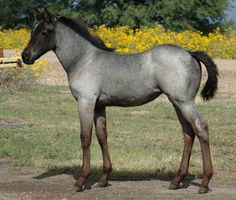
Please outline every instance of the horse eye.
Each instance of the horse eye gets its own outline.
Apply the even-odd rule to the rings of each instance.
[[[47,31],[43,31],[40,33],[44,36],[47,36]]]

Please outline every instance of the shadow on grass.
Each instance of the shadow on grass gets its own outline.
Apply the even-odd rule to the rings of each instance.
[[[118,170],[114,169],[113,170],[109,178],[110,181],[146,181],[157,180],[170,182],[175,175],[175,173],[173,172],[169,172],[158,170],[156,172],[146,171],[142,170],[138,171]],[[79,178],[81,167],[64,167],[60,168],[53,168],[33,178],[38,179],[43,179],[55,176],[64,175],[64,174],[69,175],[70,175],[76,180]],[[99,176],[101,173],[101,169],[99,168],[93,168],[92,171],[91,175],[87,181],[86,180],[85,188],[87,189],[91,189],[92,185],[93,185],[99,181]],[[184,180],[181,186],[181,188],[187,188],[191,185],[198,186],[200,185],[192,180],[194,180],[201,177],[199,175],[191,174],[189,174]]]

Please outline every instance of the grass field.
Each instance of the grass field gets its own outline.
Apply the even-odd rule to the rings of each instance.
[[[49,170],[63,170],[67,169],[72,170],[78,170],[81,163],[81,151],[79,137],[79,121],[76,104],[67,87],[60,87],[38,86],[34,90],[26,92],[12,91],[0,95],[0,158],[12,160],[15,165],[32,166],[45,168]],[[109,140],[110,151],[114,170],[114,174],[121,175],[128,174],[150,175],[175,173],[179,165],[181,157],[183,146],[182,132],[171,104],[167,101],[165,97],[161,97],[156,100],[143,106],[130,108],[125,108],[111,107],[107,109]],[[216,99],[206,103],[198,100],[198,107],[200,111],[208,121],[210,130],[210,138],[213,161],[216,177],[220,177],[224,179],[236,180],[236,103],[236,96],[228,93],[217,93]],[[197,176],[202,173],[202,163],[200,149],[198,140],[196,140],[194,145],[190,167],[190,173]],[[102,166],[102,160],[100,148],[94,136],[91,148],[91,156],[93,171],[96,172]]]

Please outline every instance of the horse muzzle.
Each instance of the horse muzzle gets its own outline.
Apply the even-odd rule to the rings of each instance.
[[[24,50],[21,54],[22,59],[25,64],[30,64],[28,65],[33,64],[34,64],[35,58],[34,60],[30,52],[31,51],[25,50]]]

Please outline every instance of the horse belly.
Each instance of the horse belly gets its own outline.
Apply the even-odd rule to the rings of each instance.
[[[136,93],[131,91],[129,92],[118,92],[109,94],[105,93],[101,93],[101,94],[98,99],[98,103],[107,106],[118,106],[125,107],[134,106],[138,106],[149,102],[153,100],[158,97],[161,93],[159,89],[151,89],[153,90],[145,91],[140,91]]]

